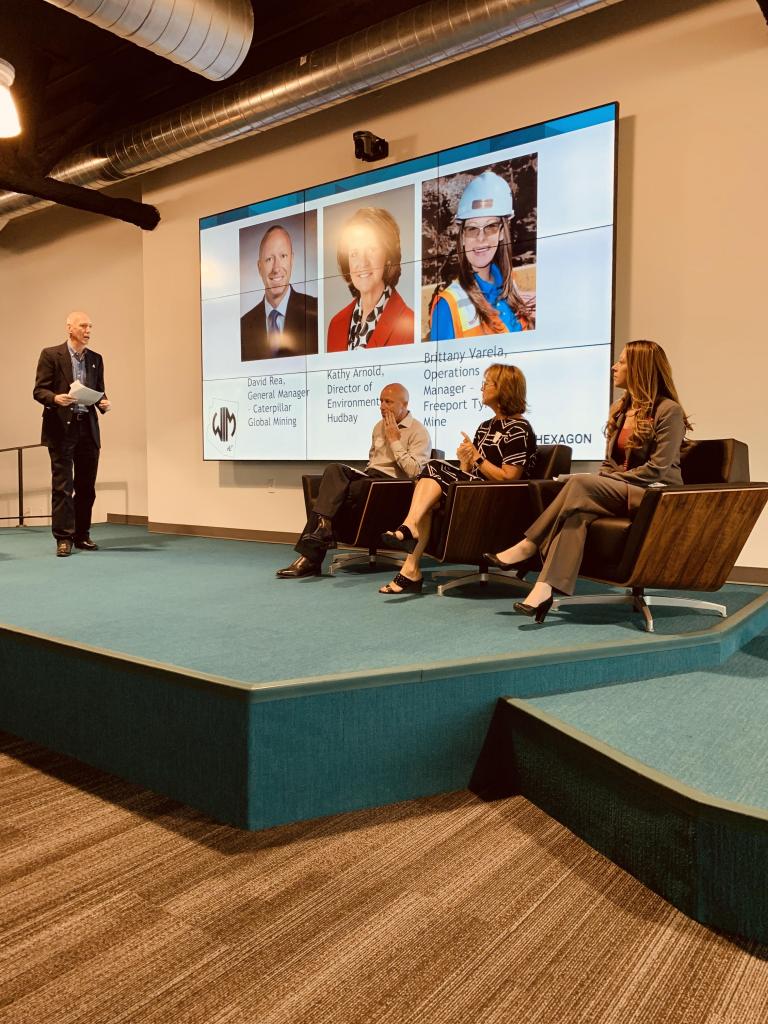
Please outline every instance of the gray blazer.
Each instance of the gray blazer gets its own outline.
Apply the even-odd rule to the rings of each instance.
[[[653,416],[654,437],[641,447],[630,450],[627,470],[612,457],[617,434],[610,441],[600,473],[622,479],[631,484],[645,488],[652,484],[679,485],[683,484],[680,467],[680,453],[685,434],[685,415],[681,405],[668,398],[663,398],[658,403]],[[623,425],[623,417],[618,424],[619,432]]]

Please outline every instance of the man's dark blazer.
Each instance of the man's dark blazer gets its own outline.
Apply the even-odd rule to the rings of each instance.
[[[292,290],[287,304],[284,328],[277,351],[273,352],[268,336],[265,303],[265,298],[241,318],[241,361],[246,361],[284,356],[314,354],[318,352],[317,301],[315,297]]]
[[[67,430],[74,414],[75,405],[61,406],[55,403],[55,395],[68,393],[73,380],[71,358],[67,342],[60,345],[43,349],[39,358],[33,395],[35,400],[44,405],[41,442],[50,448],[55,447],[66,437]],[[104,391],[103,359],[99,354],[86,349],[84,358],[86,367],[85,385],[97,391]],[[100,431],[95,404],[89,408],[89,422],[94,441],[100,448]]]

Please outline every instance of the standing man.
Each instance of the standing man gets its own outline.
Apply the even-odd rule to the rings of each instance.
[[[71,554],[72,546],[88,551],[98,550],[89,534],[100,448],[100,429],[94,405],[82,405],[68,393],[74,380],[96,391],[104,392],[103,358],[88,349],[92,325],[89,315],[82,312],[71,312],[67,319],[68,340],[60,345],[43,349],[39,358],[33,396],[43,407],[41,442],[49,448],[52,472],[52,531],[57,543],[56,556],[65,557]],[[110,404],[105,395],[96,405],[101,413],[109,411]]]
[[[265,232],[259,247],[258,268],[265,290],[264,298],[241,318],[241,361],[317,353],[317,298],[294,290],[291,284],[294,256],[291,237],[282,225],[274,224]]]
[[[430,456],[431,444],[429,434],[423,424],[413,418],[408,409],[409,394],[399,382],[384,386],[380,396],[381,419],[374,425],[368,464],[363,471],[341,464],[331,463],[324,471],[314,509],[295,547],[298,557],[288,566],[276,572],[279,578],[297,578],[319,574],[326,550],[334,544],[333,519],[347,503],[354,503],[366,492],[371,479],[416,479]]]

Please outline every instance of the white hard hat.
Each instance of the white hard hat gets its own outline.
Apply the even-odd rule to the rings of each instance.
[[[488,169],[481,174],[471,180],[464,190],[459,203],[457,213],[458,220],[490,216],[513,216],[513,203],[510,185],[501,177]]]

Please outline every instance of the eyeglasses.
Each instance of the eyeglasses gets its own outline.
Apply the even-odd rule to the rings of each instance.
[[[471,240],[476,240],[482,237],[486,237],[491,238],[498,237],[501,231],[502,225],[502,221],[498,221],[483,226],[471,225],[463,227],[463,233],[465,237]]]
[[[483,390],[487,387],[495,386],[496,382],[492,379],[484,379],[481,384],[481,390]]]

